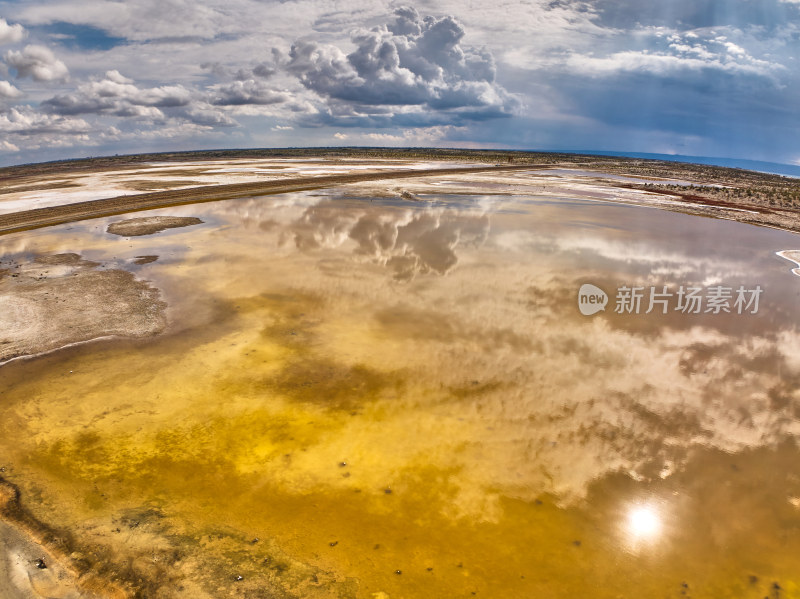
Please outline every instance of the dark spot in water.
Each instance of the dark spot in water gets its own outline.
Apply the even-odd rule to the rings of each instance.
[[[379,544],[375,544],[373,549],[376,550],[380,549],[381,547],[381,545]]]
[[[387,487],[384,491],[385,494],[391,494],[392,492],[392,490],[391,489]]]
[[[750,584],[754,584],[758,583],[759,579],[758,576],[754,575],[750,575],[749,578],[749,580]]]
[[[579,540],[575,540],[574,539],[573,544],[576,547],[580,547],[581,545],[581,541]]]
[[[433,567],[428,567],[425,569],[429,572],[433,571]]]

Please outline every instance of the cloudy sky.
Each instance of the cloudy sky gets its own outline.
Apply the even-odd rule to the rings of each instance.
[[[0,161],[2,165],[89,155],[211,148],[364,145],[627,151],[740,158],[800,164],[800,0],[497,0],[490,2],[451,0],[408,2],[312,0],[0,0]]]

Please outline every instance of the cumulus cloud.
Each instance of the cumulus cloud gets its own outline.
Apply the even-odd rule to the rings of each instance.
[[[25,30],[20,24],[9,25],[4,18],[0,18],[0,44],[15,43],[21,41],[25,36]]]
[[[421,18],[415,9],[406,7],[396,9],[394,22],[368,30],[357,30],[350,36],[357,49],[347,55],[336,46],[309,41],[297,41],[291,48],[288,69],[298,76],[305,87],[328,99],[364,107],[413,106],[443,111],[459,111],[474,119],[508,115],[516,104],[512,96],[495,81],[495,62],[490,52],[461,45],[466,31],[452,16]]]
[[[236,68],[217,62],[209,62],[201,64],[201,68],[209,71],[221,79],[230,79],[238,81],[244,81],[254,79],[268,79],[278,72],[278,63],[280,59],[280,53],[277,49],[273,48],[272,53],[273,62],[261,62],[251,67],[242,67]]]
[[[225,113],[211,108],[206,108],[202,106],[196,106],[178,112],[174,115],[179,118],[183,118],[194,124],[206,127],[234,127],[239,126],[237,122]]]
[[[8,81],[0,80],[0,98],[11,98],[11,99],[19,97],[23,95],[21,91],[9,83]]]
[[[48,115],[40,113],[28,106],[20,106],[11,108],[0,114],[0,130],[3,134],[21,136],[33,136],[43,134],[76,135],[85,135],[92,129],[86,121],[79,119],[67,118],[56,115]]]
[[[30,77],[37,81],[47,81],[65,79],[69,73],[65,64],[55,56],[49,48],[39,45],[28,45],[21,51],[9,51],[5,53],[4,58],[7,64],[16,69],[18,78]]]
[[[205,92],[187,88],[182,85],[167,85],[147,88],[138,86],[134,81],[115,70],[105,72],[104,77],[80,84],[74,92],[59,94],[41,103],[42,108],[48,113],[65,116],[87,114],[91,114],[131,119],[163,125],[169,121],[178,122],[188,122],[204,128],[227,127],[234,127],[239,124],[225,113],[215,108],[205,101]]]
[[[283,103],[290,97],[285,93],[275,91],[266,83],[252,79],[247,79],[212,86],[210,90],[210,103],[221,106],[264,105]]]
[[[57,95],[43,102],[42,106],[50,112],[63,115],[94,114],[104,114],[125,117],[163,118],[162,108],[187,106],[190,102],[192,93],[182,85],[172,85],[149,88],[138,88],[131,79],[125,77],[115,70],[111,70],[101,79],[88,82],[80,85],[75,92]]]

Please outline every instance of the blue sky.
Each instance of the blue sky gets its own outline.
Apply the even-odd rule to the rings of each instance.
[[[92,155],[213,148],[356,145],[478,147],[642,152],[725,157],[800,164],[800,0],[534,0],[481,3],[458,0],[407,2],[312,0],[257,1],[121,0],[0,1],[0,165]]]

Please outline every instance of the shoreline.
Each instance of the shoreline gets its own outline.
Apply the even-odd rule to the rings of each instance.
[[[464,167],[411,170],[397,170],[380,172],[306,177],[251,183],[239,183],[186,188],[182,189],[121,196],[29,210],[0,215],[0,235],[102,217],[112,216],[147,210],[240,198],[252,196],[312,190],[337,185],[393,179],[415,178],[467,174],[474,172],[529,170],[541,170],[535,165],[518,165]]]
[[[55,529],[42,522],[23,506],[19,487],[0,475],[0,551],[0,591],[4,598],[13,599],[47,598],[57,596],[66,599],[126,599],[131,593],[106,577],[100,577],[91,571],[91,565],[84,555],[85,568],[80,568],[73,557],[80,549],[68,532]]]
[[[0,236],[7,234],[97,218],[121,215],[150,210],[254,196],[313,190],[334,186],[385,180],[408,179],[476,173],[532,170],[543,172],[565,166],[557,164],[527,164],[487,165],[475,164],[477,166],[356,173],[302,177],[256,182],[210,185],[119,196],[14,212],[0,215]],[[800,234],[800,214],[796,210],[714,199],[678,190],[655,188],[644,180],[642,185],[621,182],[609,182],[608,189],[640,191],[642,196],[635,201],[618,198],[609,201],[655,208],[692,215],[723,219]],[[599,169],[595,171],[600,178],[605,171]],[[659,195],[666,201],[658,201]]]

